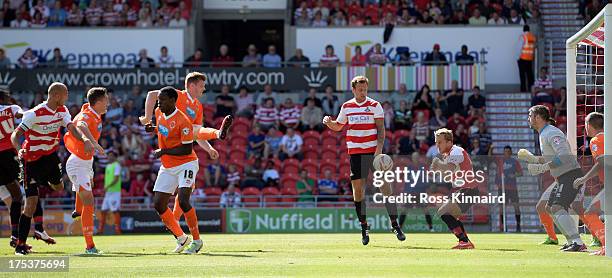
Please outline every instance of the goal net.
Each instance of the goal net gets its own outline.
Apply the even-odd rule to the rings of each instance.
[[[595,18],[573,36],[566,41],[566,80],[567,96],[566,103],[567,135],[573,151],[577,156],[585,172],[589,170],[593,163],[589,146],[590,137],[586,134],[585,117],[592,112],[599,112],[604,113],[604,157],[605,181],[594,178],[585,186],[585,207],[603,189],[603,184],[612,185],[612,168],[610,170],[612,150],[612,112],[609,107],[612,102],[612,80],[610,66],[612,66],[612,40],[606,40],[605,33],[612,34],[612,4],[605,7]],[[606,242],[612,241],[612,189],[608,188],[601,206],[606,224]],[[607,247],[606,254],[612,256],[612,248]]]

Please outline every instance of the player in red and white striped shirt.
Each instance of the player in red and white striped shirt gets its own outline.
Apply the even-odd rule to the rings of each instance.
[[[470,171],[473,178],[474,172],[470,156],[464,149],[458,146],[453,144],[453,132],[447,128],[442,128],[435,131],[435,141],[442,158],[436,157],[433,160],[430,169],[442,173],[453,172],[453,189],[451,194],[460,194],[464,196],[479,196],[478,183],[474,180],[467,180]],[[440,207],[437,213],[446,224],[451,232],[459,239],[459,243],[451,249],[474,249],[474,246],[468,237],[463,224],[458,218],[472,206],[472,203],[465,203],[447,202]]]
[[[30,227],[32,218],[38,205],[38,186],[48,185],[54,190],[58,191],[63,189],[61,163],[56,152],[59,144],[61,127],[65,127],[73,134],[80,134],[74,138],[83,142],[83,135],[71,121],[71,117],[67,108],[64,104],[68,98],[68,89],[64,84],[55,82],[49,86],[47,100],[32,109],[25,112],[21,123],[11,136],[11,141],[23,163],[24,186],[26,194],[26,202],[24,210],[20,217],[19,224],[19,233],[15,255],[28,255],[29,249],[25,246]],[[35,230],[35,238],[39,238],[53,245],[55,241],[44,232],[39,232]],[[85,153],[93,153],[93,146],[90,141],[84,140]],[[22,135],[26,136],[22,148],[19,141]]]
[[[323,124],[327,125],[331,130],[341,131],[345,125],[348,126],[346,138],[351,168],[351,181],[353,188],[353,195],[356,212],[362,228],[362,244],[367,245],[369,241],[369,226],[366,219],[366,206],[364,200],[365,179],[368,177],[369,171],[373,171],[373,158],[382,153],[385,138],[384,113],[381,104],[367,96],[368,80],[365,76],[356,76],[350,81],[354,98],[344,103],[341,108],[339,115],[335,121],[329,116],[323,117]],[[385,205],[389,214],[392,230],[401,242],[406,239],[397,221],[397,208],[395,203],[386,202]],[[389,196],[393,194],[390,184],[384,184],[380,189],[384,196]]]

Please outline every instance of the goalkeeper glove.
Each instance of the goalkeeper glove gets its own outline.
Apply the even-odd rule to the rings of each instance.
[[[530,174],[534,176],[545,173],[546,172],[550,170],[550,167],[548,163],[544,163],[546,164],[528,164],[528,170]]]
[[[529,151],[525,149],[520,149],[517,154],[519,159],[527,162],[530,163],[534,164],[539,162],[539,159]]]

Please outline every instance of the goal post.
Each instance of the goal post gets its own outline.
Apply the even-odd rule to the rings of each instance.
[[[602,205],[605,218],[605,231],[606,242],[612,242],[612,110],[612,47],[612,40],[608,40],[605,36],[612,35],[612,4],[607,4],[604,9],[583,28],[566,41],[566,84],[567,96],[566,100],[567,108],[567,136],[574,154],[578,155],[578,144],[582,139],[586,144],[586,139],[584,118],[587,112],[597,111],[604,113],[604,157],[605,179],[604,184],[607,188]],[[612,258],[612,249],[608,243],[606,249],[607,256]],[[582,147],[587,147],[584,143]]]

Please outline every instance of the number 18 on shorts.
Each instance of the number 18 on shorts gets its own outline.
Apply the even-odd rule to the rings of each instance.
[[[157,179],[155,183],[153,191],[163,192],[164,193],[173,194],[176,190],[178,185],[179,188],[185,187],[189,188],[193,186],[195,182],[195,179],[199,169],[198,161],[196,160],[174,167],[170,168],[166,168],[162,166],[159,171]]]

